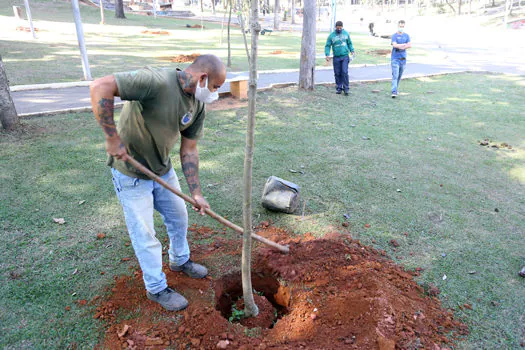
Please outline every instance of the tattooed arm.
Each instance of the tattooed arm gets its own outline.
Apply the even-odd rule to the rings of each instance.
[[[189,189],[193,198],[198,205],[193,208],[197,211],[200,211],[201,215],[205,215],[205,209],[209,209],[210,207],[208,203],[204,198],[202,194],[198,173],[199,163],[199,157],[197,147],[197,141],[182,136],[181,140],[180,155],[182,169],[189,187]]]
[[[127,154],[124,146],[122,143],[118,134],[114,120],[114,96],[119,96],[118,88],[114,77],[113,75],[94,80],[90,85],[91,100],[93,112],[97,121],[104,131],[106,139],[106,152],[120,160]]]

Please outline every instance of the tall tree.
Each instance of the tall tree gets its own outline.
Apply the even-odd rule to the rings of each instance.
[[[242,277],[243,295],[245,307],[244,311],[245,317],[256,317],[259,311],[253,297],[253,291],[251,279],[251,265],[252,233],[253,229],[252,222],[252,179],[253,157],[256,105],[257,83],[257,69],[258,39],[261,28],[259,21],[259,14],[258,1],[251,0],[250,17],[251,47],[251,54],[248,54],[250,74],[249,78],[248,103],[248,117],[245,154],[244,163],[244,171],[243,220],[243,236],[242,267],[241,265]]]
[[[231,68],[231,34],[230,36],[231,30],[231,23],[232,9],[233,5],[232,0],[228,0],[227,2],[229,7],[229,13],[227,31],[227,38],[228,52],[227,67],[230,68]]]
[[[295,14],[296,10],[295,0],[291,0],[291,24],[296,24],[295,18]]]
[[[100,13],[101,19],[100,24],[105,24],[104,8],[103,1],[104,0],[99,0]]]
[[[1,55],[0,56],[0,121],[4,130],[12,130],[19,126],[20,122],[19,118],[17,113],[10,93],[9,82],[6,74]]]
[[[300,61],[299,84],[299,88],[302,89],[313,90],[314,88],[315,65],[316,33],[316,0],[304,0],[303,24]]]
[[[279,6],[280,8],[280,2],[279,0],[275,0],[274,15],[274,24],[273,29],[278,30],[279,30],[279,15],[280,11]]]
[[[124,13],[124,7],[123,0],[115,0],[115,16],[116,18],[125,19],[126,17]]]

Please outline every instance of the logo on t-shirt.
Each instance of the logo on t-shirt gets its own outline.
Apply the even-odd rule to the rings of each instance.
[[[182,118],[181,120],[181,124],[183,125],[187,125],[192,119],[192,113],[188,111]]]

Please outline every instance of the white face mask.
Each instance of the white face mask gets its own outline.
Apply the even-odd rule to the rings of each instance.
[[[206,78],[206,80],[204,88],[201,88],[199,83],[197,83],[195,95],[195,98],[204,103],[209,104],[213,102],[218,99],[219,96],[218,91],[216,91],[212,93],[208,88],[208,78]]]

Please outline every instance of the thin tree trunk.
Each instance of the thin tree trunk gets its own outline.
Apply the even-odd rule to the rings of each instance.
[[[227,32],[227,36],[228,52],[227,67],[230,68],[231,68],[231,38],[230,34],[231,30],[231,26],[232,6],[233,8],[232,0],[228,0],[229,10],[229,14]]]
[[[105,24],[104,8],[103,4],[103,0],[99,0],[100,12],[101,19],[100,24]]]
[[[203,4],[203,0],[200,0],[200,3],[201,13],[204,12]]]
[[[124,11],[123,0],[116,0],[115,3],[115,16],[116,18],[125,19],[126,17],[124,13]]]
[[[216,13],[215,4],[215,0],[211,0],[212,8],[212,14],[215,15]]]
[[[31,32],[34,39],[36,39],[36,36],[33,24],[32,17],[28,0],[24,0],[26,11],[27,18],[29,22]]]
[[[238,4],[240,11],[239,9],[238,16],[238,20],[240,24],[242,33],[243,35],[244,43],[247,57],[250,62],[250,54],[247,41],[246,35],[246,31],[244,23],[244,21],[242,13],[242,5],[241,0],[238,0]]]
[[[17,114],[16,109],[11,96],[9,86],[9,82],[6,74],[1,55],[0,56],[0,121],[4,130],[12,130],[19,126],[20,122],[19,118]]]
[[[84,76],[84,80],[92,80],[89,64],[88,58],[87,51],[84,38],[83,27],[81,19],[79,5],[78,0],[71,0],[75,24],[80,53],[81,55],[82,65]]]
[[[244,185],[243,208],[243,226],[244,231],[243,236],[242,263],[242,277],[243,295],[245,307],[244,312],[245,317],[256,317],[259,312],[258,308],[254,301],[252,284],[251,279],[251,260],[252,240],[251,236],[253,231],[252,224],[252,177],[253,159],[254,137],[256,104],[257,82],[257,60],[258,38],[261,28],[258,20],[259,16],[258,9],[258,1],[251,0],[251,19],[250,23],[251,35],[251,54],[249,58],[250,73],[248,97],[248,119],[244,165]]]
[[[299,88],[302,89],[313,90],[315,81],[315,52],[316,44],[315,40],[316,36],[316,0],[304,0],[303,23],[302,39],[301,48],[300,69],[299,82]]]
[[[448,0],[445,0],[446,4],[451,8],[454,14],[456,14],[456,11],[454,7],[450,4]]]

